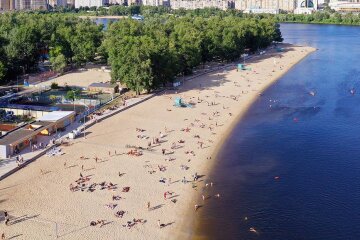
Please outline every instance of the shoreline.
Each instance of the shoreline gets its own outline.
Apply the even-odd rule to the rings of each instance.
[[[46,236],[66,236],[65,239],[77,239],[81,238],[96,239],[100,236],[104,238],[113,239],[126,235],[127,239],[142,239],[150,237],[158,239],[180,238],[184,239],[192,237],[194,212],[193,207],[200,196],[199,193],[204,182],[196,182],[197,188],[191,187],[191,183],[186,184],[180,183],[184,175],[188,181],[195,172],[205,176],[199,180],[205,181],[217,161],[216,156],[232,130],[247,110],[257,98],[258,94],[270,86],[297,63],[316,49],[282,44],[287,50],[281,53],[270,50],[264,55],[256,56],[247,61],[247,66],[253,68],[251,71],[235,71],[234,64],[225,65],[230,69],[211,72],[188,81],[176,91],[167,91],[120,114],[115,115],[87,129],[88,135],[86,139],[81,138],[71,142],[70,146],[62,148],[64,155],[51,158],[43,157],[0,183],[0,208],[8,210],[12,217],[28,215],[35,217],[5,229],[8,236],[22,234],[29,239],[40,238]],[[67,186],[79,177],[82,168],[86,168],[83,174],[89,175],[91,183],[110,182],[114,183],[120,187],[110,191],[97,189],[93,192],[83,191],[71,192]],[[150,139],[159,136],[159,132],[165,128],[164,142],[137,157],[127,155],[126,145],[145,146],[149,140],[138,139],[139,134],[147,135]],[[174,98],[181,96],[186,102],[198,100],[194,108],[174,108]],[[161,148],[170,148],[172,142],[177,143],[179,139],[185,139],[185,143],[168,156],[161,153]],[[120,195],[119,207],[112,211],[105,207],[111,200],[112,193]],[[103,228],[91,227],[91,231],[84,231],[89,225],[90,220],[103,219],[108,222]],[[145,224],[136,224],[135,231],[122,226],[134,218],[147,220]],[[54,233],[54,226],[47,223],[40,226],[36,218],[38,214],[43,221],[59,224],[59,232]],[[113,212],[120,210],[127,211],[123,219],[115,218]],[[175,193],[171,197],[175,202],[162,198],[165,191]],[[173,179],[166,184],[159,182],[160,178]],[[122,187],[132,187],[128,194],[121,191]],[[157,227],[157,219],[167,226],[162,228]],[[134,130],[139,127],[146,130],[142,134]],[[102,158],[101,163],[94,162],[94,156]],[[146,202],[151,202],[152,210],[146,208]],[[205,147],[199,147],[199,141],[205,141]],[[181,131],[184,127],[192,128],[189,132]],[[216,130],[210,130],[206,127],[200,127],[201,123]],[[272,60],[280,56],[276,65]],[[165,170],[161,171],[159,165],[165,165]],[[123,177],[118,176],[118,172],[126,173]],[[191,150],[195,151],[193,155],[186,153]],[[181,165],[186,165],[188,170],[182,169]],[[83,155],[89,160],[80,160]],[[210,161],[205,160],[208,156],[212,156]],[[221,112],[212,116],[215,110]],[[210,101],[217,104],[209,105]]]
[[[311,50],[305,55],[300,58],[287,68],[280,74],[278,76],[274,77],[260,90],[260,94],[253,95],[245,107],[241,109],[222,135],[211,154],[212,158],[210,165],[203,169],[205,171],[202,173],[208,176],[214,171],[215,171],[214,167],[218,162],[218,157],[221,151],[223,146],[226,142],[230,136],[234,128],[238,125],[249,109],[261,95],[265,91],[272,86],[294,67],[312,53],[318,50],[314,48],[310,48]],[[187,210],[186,216],[192,216],[192,220],[190,222],[186,223],[179,227],[179,235],[175,238],[180,240],[184,238],[183,229],[187,229],[191,228],[193,232],[187,239],[203,240],[202,236],[196,236],[196,230],[201,224],[200,222],[196,222],[194,227],[192,224],[196,221],[196,217],[193,213],[195,212],[192,207]],[[201,201],[200,196],[193,194],[192,201]],[[260,56],[254,56],[257,57],[262,57]]]

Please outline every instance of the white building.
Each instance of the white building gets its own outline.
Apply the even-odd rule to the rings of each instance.
[[[330,1],[329,6],[330,8],[336,10],[334,11],[345,12],[360,12],[360,4],[359,0],[349,1],[340,1],[334,0],[336,1]]]
[[[212,7],[217,8],[224,10],[228,9],[229,7],[229,2],[231,1],[223,0],[171,0],[170,3],[170,7],[173,9],[177,9],[181,8],[188,9],[197,9],[208,8]]]
[[[86,7],[100,7],[104,6],[110,2],[107,0],[75,0],[75,8]]]
[[[295,14],[310,14],[318,10],[320,5],[324,4],[324,0],[298,0],[296,9],[294,11]]]

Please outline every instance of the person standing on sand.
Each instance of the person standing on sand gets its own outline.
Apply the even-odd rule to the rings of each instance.
[[[195,204],[194,208],[195,206],[195,211],[197,211],[199,207],[199,205]]]
[[[187,181],[184,175],[182,182],[183,182],[185,185]]]
[[[1,238],[3,240],[5,240],[6,239],[5,234],[6,233],[2,233]]]
[[[159,219],[157,222],[158,227],[161,229],[161,224]]]
[[[147,202],[147,208],[149,212],[150,209],[150,202]]]

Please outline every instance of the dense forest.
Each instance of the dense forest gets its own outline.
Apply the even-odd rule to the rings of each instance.
[[[13,79],[22,74],[36,71],[38,65],[43,62],[49,55],[53,70],[61,72],[67,65],[80,65],[94,59],[103,39],[103,26],[98,26],[89,20],[84,20],[74,16],[67,16],[59,14],[16,13],[0,14],[0,77],[1,83],[5,83],[11,79]]]
[[[111,24],[105,31],[103,26],[98,26],[92,21],[69,14],[53,13],[9,13],[0,15],[0,79],[3,84],[21,74],[37,71],[39,65],[49,57],[52,69],[57,72],[61,72],[68,67],[77,67],[90,62],[102,60],[107,62],[112,68],[112,79],[121,83],[138,92],[145,90],[149,91],[174,80],[176,76],[189,74],[196,67],[203,63],[211,61],[231,61],[237,59],[247,49],[254,51],[268,46],[275,41],[282,41],[281,35],[278,24],[272,19],[267,17],[259,18],[254,18],[231,15],[195,15],[151,14],[142,21],[138,21],[127,18]]]
[[[211,61],[231,61],[239,58],[246,48],[252,51],[267,47],[274,41],[283,41],[277,23],[268,19],[241,19],[237,17],[187,17],[162,16],[162,17],[147,18],[144,22],[135,21],[128,19],[113,23],[105,34],[103,47],[108,56],[108,61],[112,68],[112,78],[121,80],[130,88],[138,90],[150,90],[171,81],[178,75],[185,75],[191,73],[193,68],[203,63]]]

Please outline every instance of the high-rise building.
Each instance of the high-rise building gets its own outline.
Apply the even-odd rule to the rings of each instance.
[[[110,2],[107,0],[75,0],[75,8],[86,7],[99,7],[104,6]]]
[[[225,0],[170,0],[170,7],[174,9],[184,8],[185,9],[195,9],[208,8],[212,7],[221,9],[225,10],[225,9],[229,8],[229,2],[231,1]]]
[[[47,8],[47,4],[46,0],[31,0],[30,3],[30,9],[35,10],[46,10]]]
[[[34,10],[47,9],[47,0],[10,0],[10,9],[13,10],[13,9],[18,10],[30,10],[30,9]]]
[[[0,0],[0,10],[7,11],[5,10],[10,10],[10,0]]]
[[[235,0],[235,9],[246,11],[257,10],[263,10],[265,13],[268,9],[268,13],[271,10],[281,10],[288,11],[290,12],[295,10],[296,4],[295,0]]]
[[[67,0],[49,0],[48,2],[49,6],[53,7],[60,6],[66,7],[68,5]]]

